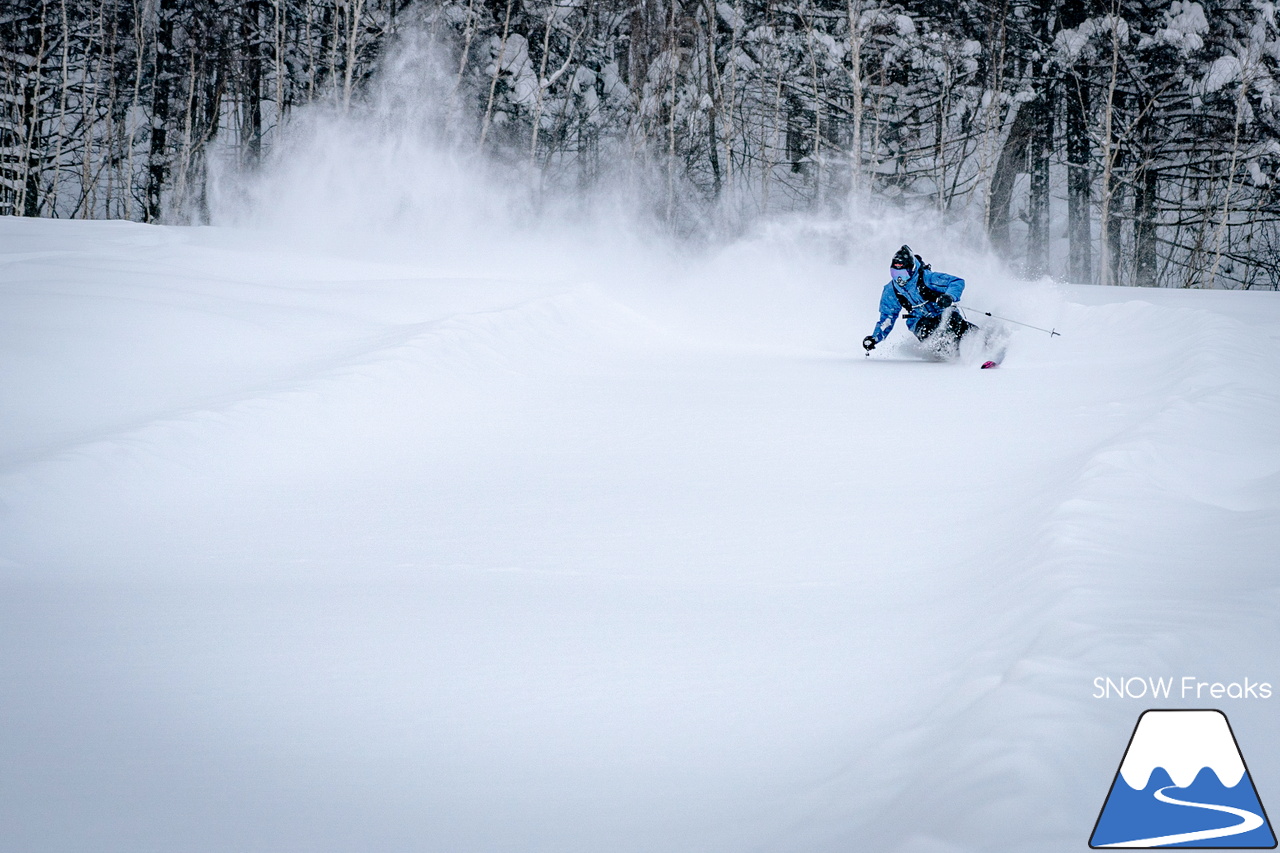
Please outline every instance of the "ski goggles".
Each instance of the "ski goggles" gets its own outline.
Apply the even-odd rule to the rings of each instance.
[[[911,272],[905,269],[895,268],[890,268],[891,278],[894,280],[900,280],[910,278]]]

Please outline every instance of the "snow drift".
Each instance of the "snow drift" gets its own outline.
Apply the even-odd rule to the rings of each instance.
[[[1178,673],[1280,682],[1275,557],[1280,538],[1280,356],[1276,294],[1016,286],[954,255],[939,265],[970,279],[966,300],[1063,331],[1059,339],[1020,330],[1000,371],[918,361],[906,347],[863,357],[855,344],[874,322],[881,264],[808,252],[780,231],[707,258],[655,262],[677,277],[659,282],[602,249],[576,271],[527,261],[523,273],[404,255],[396,263],[299,250],[247,231],[0,219],[0,502],[0,847],[30,851],[470,851],[1006,851],[1082,849],[1142,703],[1091,698],[1094,677]],[[1237,701],[1227,709],[1265,803],[1280,783],[1271,701]]]

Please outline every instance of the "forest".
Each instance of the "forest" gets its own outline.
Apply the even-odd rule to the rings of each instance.
[[[400,83],[438,107],[432,113],[447,144],[528,186],[530,218],[547,197],[581,198],[600,188],[626,186],[651,221],[680,235],[729,236],[763,217],[799,213],[831,217],[895,209],[967,227],[1021,275],[1092,283],[1165,287],[1280,289],[1280,36],[1276,3],[1232,0],[969,0],[893,3],[871,0],[3,0],[0,10],[0,216],[121,219],[176,224],[210,222],[209,186],[218,175],[266,168],[292,121],[307,111],[359,116],[383,76],[418,67],[394,62],[406,44],[431,45],[431,71]]]

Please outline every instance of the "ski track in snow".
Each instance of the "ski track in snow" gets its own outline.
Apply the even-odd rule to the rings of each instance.
[[[255,850],[971,851],[1080,850],[1142,703],[1091,700],[1093,677],[1131,674],[1270,679],[1280,642],[1274,558],[1280,544],[1280,301],[1272,294],[1176,293],[1025,285],[992,307],[1056,325],[1062,339],[1016,331],[1001,371],[915,361],[906,346],[862,358],[856,343],[873,320],[879,285],[838,269],[839,287],[794,292],[798,333],[765,339],[678,295],[572,282],[441,277],[428,268],[319,260],[254,247],[230,232],[0,219],[0,392],[11,401],[0,431],[0,672],[12,695],[0,708],[0,848]],[[1228,707],[1264,796],[1280,765],[1266,702]]]

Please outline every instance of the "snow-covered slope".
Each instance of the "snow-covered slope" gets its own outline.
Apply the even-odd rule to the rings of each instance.
[[[784,280],[749,247],[689,265],[681,281],[650,286],[624,269],[565,277],[546,266],[494,275],[492,257],[466,268],[344,260],[285,250],[242,232],[6,219],[0,232],[0,850],[47,851],[1062,851],[1083,849],[1138,713],[1148,706],[1208,707],[1210,699],[1094,699],[1096,677],[1163,676],[1279,682],[1280,298],[1270,293],[1166,292],[1014,285],[971,275],[966,301],[1062,331],[1060,339],[1019,331],[1001,370],[920,362],[903,346],[863,358],[856,343],[874,322],[880,277],[858,265],[810,265]],[[1223,700],[1264,803],[1280,789],[1276,699]]]

